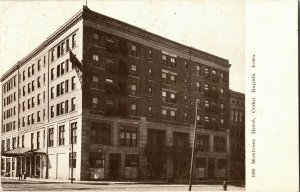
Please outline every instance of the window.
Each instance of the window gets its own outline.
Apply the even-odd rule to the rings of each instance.
[[[57,84],[56,87],[56,97],[60,96],[60,84]]]
[[[77,143],[77,122],[73,122],[75,123],[71,123],[71,137],[70,141],[72,141],[74,145],[75,144]]]
[[[50,98],[53,99],[54,97],[54,87],[51,87],[51,93]]]
[[[131,115],[136,116],[137,114],[137,109],[136,104],[131,104],[131,109],[130,107],[131,111],[130,109]]]
[[[170,116],[172,120],[175,120],[176,118],[176,111],[171,110],[170,112]]]
[[[63,55],[65,51],[65,45],[64,41],[61,45],[61,55]]]
[[[131,51],[133,56],[137,56],[137,46],[136,45],[132,45],[131,47]]]
[[[120,126],[120,146],[136,146],[137,144],[137,129],[136,127],[126,126]]]
[[[132,95],[136,95],[137,93],[137,88],[135,84],[131,85],[131,93]]]
[[[201,73],[200,66],[198,65],[196,66],[197,74],[200,75],[201,75]]]
[[[60,94],[63,95],[65,91],[64,86],[65,88],[64,83],[63,81],[60,85]]]
[[[66,126],[63,125],[59,126],[59,145],[64,145],[65,141],[65,135],[64,137],[65,131],[65,127]]]
[[[16,137],[13,137],[12,142],[12,149],[15,149],[16,147]]]
[[[162,119],[166,119],[167,117],[167,110],[166,109],[162,109]]]
[[[151,117],[152,117],[152,107],[150,105],[148,108],[148,116]]]
[[[209,117],[205,116],[204,120],[205,120],[206,123],[209,123],[210,122]]]
[[[214,139],[214,152],[225,152],[225,138],[223,137],[219,137],[215,136]]]
[[[28,87],[28,93],[32,92],[31,91],[31,83],[28,83],[27,89]]]
[[[111,125],[109,124],[94,122],[92,122],[91,127],[91,143],[98,144],[110,145],[111,141]]]
[[[67,39],[66,42],[66,51],[68,52],[70,50],[69,39]]]
[[[196,120],[196,124],[198,125],[202,124],[201,123],[200,119],[201,121],[200,116],[201,115],[197,115]]]
[[[65,92],[67,93],[69,90],[69,85],[68,87],[69,83],[69,80],[66,80],[65,83]]]
[[[162,59],[163,65],[167,65],[167,56],[166,55],[162,55]]]
[[[23,134],[22,136],[22,147],[24,147],[25,142],[25,138]]]
[[[40,122],[40,111],[38,111],[37,114],[37,122]]]
[[[221,96],[224,96],[224,89],[222,87],[220,90]]]
[[[209,91],[209,85],[207,84],[204,85],[204,90],[207,91]]]
[[[174,75],[170,75],[170,84],[172,85],[176,85],[176,76]]]
[[[41,84],[41,77],[38,77],[37,83],[37,87],[40,88]]]
[[[97,40],[99,39],[99,35],[97,33],[93,33],[93,38]]]
[[[184,99],[185,103],[187,103],[188,99],[187,101],[187,96],[185,94]]]
[[[32,107],[36,106],[35,105],[34,101],[34,97],[31,98]]]
[[[30,109],[30,104],[31,100],[29,98],[27,101],[28,107],[26,108]]]
[[[90,152],[89,155],[89,164],[90,168],[104,168],[104,155],[103,153],[95,152]]]
[[[55,79],[54,78],[54,68],[52,68],[51,71],[51,80]]]
[[[75,111],[75,106],[76,108],[75,101],[75,97],[71,99],[71,111]]]
[[[72,47],[73,49],[76,45],[76,34],[72,35]]]
[[[196,82],[196,85],[197,91],[201,91],[201,87],[199,82]]]
[[[25,81],[26,77],[25,73],[26,75],[26,71],[24,69],[23,74],[23,81]]]
[[[176,103],[176,93],[171,92],[170,95],[170,102],[175,103]]]
[[[93,75],[92,79],[94,83],[98,83],[99,81],[99,77],[95,75]]]
[[[34,124],[34,114],[31,114],[31,120],[32,122],[30,123]]]
[[[40,105],[40,100],[41,94],[38,94],[37,97],[37,105]]]
[[[31,75],[31,67],[28,67],[28,77],[32,76]]]
[[[209,74],[209,69],[207,68],[204,69],[204,74],[207,75]]]
[[[53,118],[54,116],[54,106],[51,106],[51,108],[50,117]]]
[[[205,107],[209,107],[209,101],[205,100]]]
[[[36,140],[37,144],[37,149],[41,148],[40,147],[40,131],[38,131],[37,134],[37,142]]]
[[[76,88],[75,77],[76,76],[72,77],[71,82],[72,85],[71,88],[73,90]]]
[[[106,82],[107,83],[113,83],[113,80],[112,79],[108,79],[107,77]]]
[[[149,96],[152,96],[152,87],[149,87],[148,90]]]
[[[93,54],[93,61],[97,61],[98,63],[99,59],[99,56],[95,54]]]
[[[48,146],[51,147],[54,145],[54,129],[52,128],[51,127],[48,131]]]
[[[26,93],[26,89],[25,91],[26,87],[24,85],[23,87],[23,95],[24,97]]]
[[[34,133],[31,133],[31,149],[34,149]]]
[[[148,70],[149,79],[152,79],[152,69],[150,67]]]
[[[69,168],[76,168],[76,158],[77,160],[76,152],[73,152],[73,156],[72,153],[69,153]]]
[[[60,105],[62,104],[59,103],[57,104],[56,105],[56,116],[59,116],[60,114]]]
[[[170,59],[170,66],[172,67],[176,67],[176,58],[172,57]]]
[[[68,100],[66,100],[65,103],[64,107],[65,105],[65,113],[66,113],[70,112],[68,110],[69,105],[68,107]]]
[[[152,59],[152,50],[150,48],[148,52],[149,56],[149,59]]]
[[[132,64],[131,67],[132,73],[135,74],[136,74],[137,68],[135,64]]]
[[[42,70],[41,69],[41,59],[39,59],[38,62],[37,67],[38,65],[38,71]]]
[[[57,50],[56,48],[57,52],[57,58],[59,58],[61,53],[60,46],[61,45],[57,46]]]
[[[98,98],[94,97],[92,99],[92,107],[93,109],[97,109],[98,107]]]
[[[32,86],[32,90],[33,92],[35,88],[34,85],[34,79],[31,84]]]
[[[125,157],[125,167],[138,167],[139,161],[139,155],[135,154],[126,154]]]
[[[196,148],[200,151],[205,151],[205,152],[209,151],[209,136],[207,135],[197,135],[196,140]]]
[[[162,83],[166,84],[167,82],[167,74],[166,73],[162,73]]]
[[[60,65],[61,69],[61,74],[62,76],[65,72],[65,66],[63,65],[65,65],[63,61]]]
[[[165,102],[166,101],[167,93],[166,91],[162,91],[162,101]]]
[[[58,78],[60,75],[60,68],[61,70],[60,65],[57,65],[57,73],[56,74]]]

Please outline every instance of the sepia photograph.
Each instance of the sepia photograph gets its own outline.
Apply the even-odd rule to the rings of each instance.
[[[6,191],[107,191],[246,191],[246,182],[245,79],[245,2],[240,0],[218,1],[201,0],[197,1],[101,1],[79,0],[77,1],[9,1],[0,3],[0,35],[1,119],[1,190]]]

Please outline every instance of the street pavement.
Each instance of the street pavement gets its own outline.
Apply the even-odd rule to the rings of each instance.
[[[78,191],[76,190],[85,191],[146,191],[188,191],[188,185],[180,184],[146,184],[134,182],[108,182],[110,181],[102,182],[88,182],[74,181],[73,185],[69,182],[63,181],[53,181],[55,180],[47,181],[32,180],[20,181],[13,179],[1,178],[1,191]],[[222,185],[216,185],[198,184],[192,186],[192,191],[223,191]],[[227,190],[230,191],[245,191],[245,188],[243,187],[228,185]]]

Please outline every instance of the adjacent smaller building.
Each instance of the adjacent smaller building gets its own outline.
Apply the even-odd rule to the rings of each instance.
[[[230,91],[230,146],[231,150],[230,154],[231,158],[231,178],[237,180],[245,180],[245,94],[231,90]]]

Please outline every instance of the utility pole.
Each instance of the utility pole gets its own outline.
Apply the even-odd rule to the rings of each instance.
[[[198,112],[197,114],[198,106],[198,101],[199,103],[198,99],[196,99],[195,116],[194,131],[194,137],[192,149],[191,162],[190,170],[189,181],[189,191],[191,191],[192,185],[192,172],[193,168],[194,154],[195,147],[196,133],[197,122],[197,118]]]

